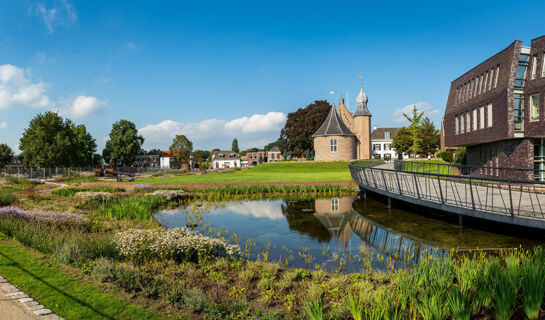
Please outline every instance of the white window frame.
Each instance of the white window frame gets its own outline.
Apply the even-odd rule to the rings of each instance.
[[[498,87],[497,86],[499,75],[500,69],[500,65],[498,65],[496,69],[495,77],[494,82],[494,88]]]
[[[488,103],[487,106],[487,121],[488,119],[487,123],[487,127],[492,127],[493,125],[493,107],[492,103]]]
[[[542,55],[542,72],[541,77],[545,77],[545,51]]]
[[[482,106],[478,109],[480,109],[480,120],[479,118],[480,125],[480,129],[484,129],[485,125],[485,106]]]
[[[531,95],[530,96],[530,120],[531,122],[540,120],[540,99],[539,94],[533,94]],[[535,104],[535,109],[534,106],[534,102],[537,98],[537,104]]]
[[[463,113],[460,116],[460,134],[464,134],[465,130],[465,117]]]
[[[483,93],[487,91],[488,91],[488,83],[489,73],[488,70],[485,74],[484,83],[483,89]]]
[[[467,112],[466,113],[466,132],[471,132],[471,112],[469,111]]]
[[[531,79],[536,79],[537,76],[538,56],[537,54],[534,54],[532,58],[532,64]]]
[[[332,153],[336,153],[338,150],[338,146],[337,139],[330,139],[330,152]]]
[[[458,116],[455,116],[455,135],[458,135],[459,133],[459,120]]]
[[[476,107],[473,111],[473,131],[477,131],[478,130],[477,115],[478,112]]]

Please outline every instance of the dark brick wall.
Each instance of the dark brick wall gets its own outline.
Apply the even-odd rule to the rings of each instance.
[[[527,74],[524,99],[525,117],[524,122],[525,136],[538,137],[545,137],[545,77],[542,77],[542,69],[545,57],[544,58],[545,48],[545,36],[532,40],[531,44],[530,63]],[[530,96],[534,94],[540,94],[540,112],[539,121],[530,122]],[[537,75],[536,79],[531,80],[531,75],[533,60],[533,56],[537,54],[538,56],[538,62]]]
[[[474,144],[512,138],[514,137],[513,126],[513,96],[514,80],[519,57],[522,41],[515,41],[508,47],[480,64],[471,70],[452,82],[446,107],[444,120],[445,136],[445,142],[446,146],[458,146]],[[465,83],[478,76],[496,67],[500,64],[500,72],[496,88],[477,95],[470,99],[456,104],[456,89]],[[457,135],[455,135],[455,116],[469,112],[486,104],[493,103],[493,127],[487,128],[488,119],[488,115],[485,109],[485,128],[473,131],[473,125],[470,132]],[[480,114],[478,111],[478,123],[480,120]]]
[[[467,165],[478,166],[509,168],[520,168],[533,169],[533,161],[534,147],[532,138],[527,138],[523,139],[512,139],[495,142],[476,145],[467,147]],[[502,170],[501,174],[498,170],[474,172],[475,175],[480,174],[493,177],[499,177],[500,173],[502,178],[511,179],[519,179],[524,178],[529,179],[533,179],[533,172],[528,172],[524,174],[518,171]]]

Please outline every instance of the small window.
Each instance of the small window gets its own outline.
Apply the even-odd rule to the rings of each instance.
[[[534,94],[530,96],[530,121],[538,121],[539,119],[539,94]]]
[[[486,107],[482,106],[478,109],[480,109],[480,117],[479,121],[480,125],[480,129],[484,129],[485,121],[485,108]]]
[[[492,103],[489,103],[487,106],[487,111],[488,123],[488,127],[492,127],[493,123],[492,107]]]
[[[460,117],[460,134],[464,134],[465,130],[465,119],[464,114],[461,114]]]
[[[467,132],[470,132],[471,130],[471,114],[470,112],[466,112],[466,126]]]
[[[337,152],[337,139],[330,139],[330,152],[334,152],[333,153]]]
[[[473,111],[473,131],[476,131],[478,129],[477,116],[477,109],[476,107]]]
[[[458,135],[459,133],[459,120],[458,116],[455,116],[455,135]]]
[[[334,212],[338,212],[339,210],[339,199],[337,198],[332,198],[331,201],[331,211]]]
[[[537,54],[533,56],[532,62],[532,66],[531,79],[535,79],[537,76],[538,59],[538,55]]]
[[[385,143],[384,146],[384,150],[386,151],[390,151],[391,149],[391,144],[389,143]]]
[[[489,84],[488,77],[489,73],[488,70],[485,74],[485,76],[483,86],[483,92],[486,92],[488,89],[488,82]]]
[[[381,144],[373,144],[373,151],[381,151]]]
[[[541,76],[544,77],[545,77],[545,52],[542,57],[542,72]]]
[[[390,139],[390,132],[389,131],[385,131],[384,136],[385,139]]]
[[[495,88],[497,87],[498,79],[500,70],[500,66],[498,64],[495,72],[494,87]]]

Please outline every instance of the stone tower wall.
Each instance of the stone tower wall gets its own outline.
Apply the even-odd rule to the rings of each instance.
[[[355,136],[320,136],[320,137],[314,137],[315,161],[346,161],[355,159]],[[337,152],[330,152],[330,139],[337,139]]]
[[[354,119],[354,132],[357,136],[356,157],[358,160],[371,158],[371,144],[370,140],[371,134],[371,116],[355,116]]]

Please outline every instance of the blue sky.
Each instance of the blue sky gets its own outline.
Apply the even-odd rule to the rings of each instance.
[[[545,1],[431,1],[427,2],[357,1],[208,1],[98,1],[51,0],[35,1],[12,0],[0,2],[0,140],[17,149],[19,138],[32,117],[47,110],[55,110],[86,126],[96,139],[101,149],[114,121],[124,119],[133,120],[146,138],[145,148],[168,148],[174,134],[186,134],[193,140],[195,148],[230,148],[231,140],[236,137],[243,148],[261,146],[276,139],[288,113],[317,99],[332,99],[328,91],[335,91],[336,102],[341,93],[349,98],[347,105],[352,111],[359,86],[358,74],[363,76],[373,124],[382,127],[404,125],[399,120],[399,110],[416,103],[427,111],[437,125],[443,113],[451,80],[518,39],[528,44],[531,39],[545,34],[545,29],[540,13],[545,11]]]

